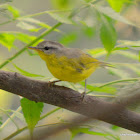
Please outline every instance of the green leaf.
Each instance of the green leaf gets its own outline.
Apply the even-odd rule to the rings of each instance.
[[[53,12],[49,12],[48,14],[53,18],[60,22],[68,24],[74,24],[74,23],[68,16],[61,14],[57,14]]]
[[[94,27],[90,27],[86,26],[82,29],[84,33],[87,37],[92,38],[95,34],[95,32],[96,28]]]
[[[111,86],[100,87],[96,87],[91,85],[87,85],[87,89],[91,90],[89,91],[102,92],[111,94],[115,94],[117,90],[116,89],[115,87]]]
[[[19,22],[20,21],[30,24],[28,23],[38,25],[44,28],[50,29],[51,27],[51,26],[45,23],[33,18],[29,17],[24,17],[26,18],[19,18]],[[57,29],[53,29],[55,30],[54,31],[59,32],[61,31]],[[40,28],[37,30],[41,29],[43,28]]]
[[[37,103],[33,101],[31,101],[25,98],[22,98],[21,101],[21,105],[23,113],[25,119],[29,129],[31,133],[33,132],[34,128],[40,119],[40,117],[43,107],[43,103],[39,102]]]
[[[115,46],[117,38],[117,34],[115,29],[112,23],[112,21],[110,21],[107,17],[106,19],[104,15],[103,20],[103,21],[100,31],[100,37],[105,49],[106,49],[106,50],[109,54],[113,49]]]
[[[36,19],[29,17],[22,17],[24,18],[19,18],[20,21],[31,23],[37,24],[42,23],[42,22]],[[45,24],[45,23],[44,22],[44,24]]]
[[[7,6],[8,11],[10,11],[13,15],[14,18],[16,18],[20,17],[20,14],[18,9],[10,5]]]
[[[51,27],[51,26],[42,22],[38,23],[38,25],[47,29],[50,29]],[[62,32],[58,29],[54,29],[55,32]]]
[[[126,47],[136,50],[140,50],[140,41],[136,41],[124,40],[118,40],[117,43],[118,41],[118,46],[117,44],[116,48],[123,47],[125,48]]]
[[[70,139],[72,139],[79,133],[83,133],[93,135],[101,136],[105,137],[109,136],[113,138],[116,136],[113,135],[108,133],[96,132],[89,129],[91,128],[72,128],[74,129],[70,129],[72,133],[72,138]]]
[[[68,45],[72,42],[76,41],[77,37],[78,37],[76,33],[69,33],[69,34],[62,36],[59,40],[59,42],[63,44],[64,45]]]
[[[120,127],[115,125],[112,125],[111,129],[113,130],[117,130],[121,128]]]
[[[17,25],[19,27],[22,29],[29,30],[36,29],[37,27],[28,23],[21,21],[23,22],[18,22]]]
[[[122,50],[128,50],[130,48],[126,47],[119,47],[115,46],[115,49],[114,47],[113,51]]]
[[[28,31],[33,32],[37,32],[41,30],[43,28],[33,28],[35,29],[31,29]]]
[[[9,49],[7,50],[11,50],[11,48],[16,48],[16,46],[14,44],[15,41],[18,40],[25,43],[29,43],[30,42],[36,38],[35,36],[31,36],[23,33],[17,32],[0,32],[0,44],[1,44],[6,47]],[[33,46],[35,46],[40,42],[44,40],[42,39],[40,39],[40,40],[36,42]]]
[[[14,64],[12,65],[22,74],[29,77],[44,77],[44,76],[36,74],[33,74],[26,71],[20,68]]]
[[[16,38],[17,39],[21,41],[21,42],[28,43],[36,38],[35,36],[31,36],[23,33],[17,33],[15,34]]]
[[[51,0],[51,2],[54,8],[56,9],[63,10],[72,9],[74,7],[75,1],[67,0]]]
[[[110,5],[116,12],[120,12],[124,4],[125,3],[129,0],[107,0]]]
[[[0,115],[0,125],[2,125],[2,117]]]
[[[88,90],[96,92],[100,92],[112,94],[115,94],[117,90],[115,87],[111,86],[106,86],[102,87],[93,85],[88,85],[86,86]],[[84,82],[80,82],[81,85],[84,86],[85,86],[85,83]]]
[[[94,57],[97,57],[95,58],[102,56],[106,54],[106,52],[104,48],[97,48],[93,49],[87,50],[88,53]]]
[[[14,34],[8,33],[0,33],[0,44],[1,44],[9,49],[8,50],[12,49],[11,48],[17,47],[14,45],[15,38],[16,39]]]
[[[22,42],[26,43],[26,44],[30,42],[35,39],[36,39],[36,36],[32,36],[22,33],[18,32],[20,33],[16,33],[15,35],[17,40],[20,40]],[[38,43],[44,40],[42,39],[40,39],[40,40],[33,44],[32,46],[37,46]]]
[[[95,9],[101,13],[113,19],[124,23],[127,24],[135,26],[135,25],[126,19],[118,13],[113,10],[113,9],[109,7],[105,7],[97,5],[93,7],[95,8]]]

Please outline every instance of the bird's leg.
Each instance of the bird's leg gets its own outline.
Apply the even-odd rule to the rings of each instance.
[[[85,88],[83,93],[82,94],[82,100],[83,100],[86,94],[86,89],[87,79],[85,79]]]
[[[50,81],[48,82],[48,86],[51,87],[57,82],[60,82],[62,80],[57,80],[53,81],[52,82]]]

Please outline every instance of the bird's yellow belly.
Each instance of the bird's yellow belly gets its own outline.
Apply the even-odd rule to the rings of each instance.
[[[52,75],[58,79],[62,80],[63,81],[67,81],[77,83],[75,82],[79,82],[86,79],[87,78],[96,70],[94,69],[96,68],[92,67],[91,68],[80,71],[77,70],[71,67],[67,66],[57,66],[55,67],[51,65],[48,65],[48,68],[51,73],[52,73]]]
[[[45,59],[46,61],[47,59],[46,64],[49,70],[52,74],[55,77],[60,80],[64,81],[75,82],[73,83],[79,82],[86,79],[87,78],[92,74],[99,65],[98,63],[91,63],[83,66],[79,65],[79,63],[78,59],[68,59],[67,57],[63,56],[58,58],[53,55],[51,55]]]

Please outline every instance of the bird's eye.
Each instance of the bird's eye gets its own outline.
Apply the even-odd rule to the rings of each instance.
[[[49,50],[49,47],[44,47],[45,50]]]

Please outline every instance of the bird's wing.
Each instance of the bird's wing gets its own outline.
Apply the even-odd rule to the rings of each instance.
[[[94,63],[96,67],[97,64],[99,64],[99,61],[91,56],[85,53],[79,49],[74,49],[72,50],[68,53],[70,57],[69,62],[69,66],[70,64],[72,68],[73,67],[76,71],[81,72],[86,69],[88,69],[92,67],[93,67]]]

